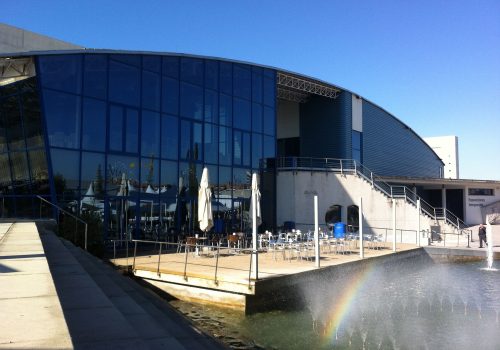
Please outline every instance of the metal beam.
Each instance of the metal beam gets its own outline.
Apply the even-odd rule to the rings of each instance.
[[[13,58],[8,57],[0,58],[0,86],[7,85],[36,75],[34,62],[31,57]]]
[[[310,94],[314,94],[334,99],[340,94],[341,90],[332,87],[325,84],[315,82],[280,72],[277,72],[277,84],[278,88],[285,88],[281,90],[293,90]]]

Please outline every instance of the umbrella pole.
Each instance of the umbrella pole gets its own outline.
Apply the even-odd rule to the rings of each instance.
[[[252,262],[252,270],[254,279],[257,280],[258,278],[258,265],[257,242],[257,220],[256,199],[256,195],[257,194],[252,191],[252,236],[253,250],[252,254],[254,254]]]

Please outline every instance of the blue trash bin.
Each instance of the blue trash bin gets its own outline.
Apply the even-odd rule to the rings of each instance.
[[[341,222],[339,222],[334,224],[334,237],[337,238],[343,238],[345,237],[346,229],[346,224]]]

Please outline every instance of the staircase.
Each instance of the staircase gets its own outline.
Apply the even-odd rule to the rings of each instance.
[[[373,190],[380,192],[388,199],[402,199],[407,203],[417,208],[417,201],[420,200],[420,214],[434,221],[435,225],[443,227],[442,232],[453,233],[461,235],[471,233],[469,226],[465,224],[462,220],[445,208],[435,208],[429,204],[406,186],[401,185],[395,186],[388,184],[366,167],[352,159],[314,158],[289,157],[278,158],[276,162],[276,168],[281,170],[286,169],[315,171],[355,174],[370,184]]]
[[[213,349],[220,349],[224,346],[199,332],[155,293],[141,286],[131,279],[122,275],[110,266],[69,242],[61,240],[50,231],[39,227],[44,248],[74,347],[78,348],[161,349],[196,349],[200,348]]]

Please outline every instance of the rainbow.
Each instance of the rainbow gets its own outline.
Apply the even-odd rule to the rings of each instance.
[[[336,302],[332,304],[331,309],[329,314],[331,315],[325,329],[324,336],[324,342],[331,344],[335,339],[336,333],[343,320],[349,312],[353,305],[353,301],[371,274],[372,268],[371,263],[362,271],[357,272],[347,280],[346,284],[342,290],[341,294],[337,298]]]

